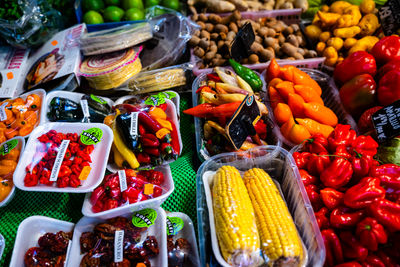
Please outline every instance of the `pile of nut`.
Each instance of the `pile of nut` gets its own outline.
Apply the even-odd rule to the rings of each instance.
[[[294,24],[288,25],[282,21],[271,18],[264,18],[260,19],[256,22],[248,19],[242,19],[240,11],[234,11],[231,15],[224,17],[214,14],[207,15],[203,14],[193,15],[192,18],[201,28],[201,30],[196,31],[189,42],[189,45],[194,48],[194,54],[203,60],[200,68],[207,68],[227,65],[227,60],[231,58],[230,53],[231,44],[240,28],[247,23],[251,23],[255,34],[255,41],[250,48],[254,53],[240,62],[243,64],[255,64],[268,61],[273,58],[292,60],[317,57],[316,51],[305,49],[306,42],[298,24]]]

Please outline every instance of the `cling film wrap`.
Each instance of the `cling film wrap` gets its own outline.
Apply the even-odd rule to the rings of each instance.
[[[115,28],[92,32],[88,33],[84,33],[79,40],[80,48],[85,56],[103,54],[125,49],[137,45],[146,41],[153,37],[151,25],[147,22],[142,22],[144,23],[139,23],[123,25]]]
[[[90,56],[83,61],[80,67],[80,75],[87,79],[89,86],[97,90],[108,90],[119,86],[125,82],[130,78],[141,71],[142,67],[139,55],[142,50],[142,46],[135,48],[131,48],[102,55]]]
[[[123,87],[127,87],[132,90],[133,94],[139,94],[156,92],[178,87],[179,88],[184,87],[187,83],[187,78],[191,69],[191,64],[186,63],[180,65],[172,66],[164,68],[141,72],[134,76],[123,85]]]

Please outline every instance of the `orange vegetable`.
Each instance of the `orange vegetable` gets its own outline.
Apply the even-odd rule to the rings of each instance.
[[[0,122],[0,128],[6,128],[6,125],[2,122]]]
[[[274,110],[278,103],[280,103],[284,102],[284,100],[277,90],[274,87],[270,86],[269,89],[269,98],[272,109],[273,108]]]
[[[311,136],[310,132],[303,126],[299,124],[294,124],[290,131],[288,135],[289,139],[290,140],[294,143],[298,144],[302,143],[305,139],[309,139]]]
[[[275,78],[269,82],[269,86],[273,86],[274,87],[278,84],[282,82],[283,82],[283,80],[279,78]]]
[[[0,178],[0,202],[4,200],[10,193],[13,185],[12,181],[8,180],[9,179],[5,179],[1,177]]]
[[[41,104],[41,100],[40,96],[39,96],[35,94],[32,94],[27,96],[25,104],[27,106],[28,110],[38,110],[40,108]]]
[[[271,81],[273,79],[278,77],[281,71],[279,66],[274,57],[270,62],[270,63],[267,69],[266,79],[267,81]]]
[[[38,116],[36,111],[28,111],[24,113],[24,118],[26,122],[32,125],[35,125],[36,124],[38,120]]]
[[[148,112],[150,116],[151,116],[155,119],[161,119],[165,120],[167,117],[167,116],[163,109],[156,107],[151,107]]]
[[[292,116],[288,121],[287,121],[281,126],[280,130],[282,134],[285,138],[289,139],[289,133],[292,128],[295,124],[295,122]]]
[[[305,103],[303,99],[300,95],[294,93],[290,93],[288,97],[288,104],[292,112],[295,117],[303,117],[304,115],[304,113],[303,108],[304,110],[303,104]]]
[[[18,131],[16,129],[12,128],[9,128],[5,130],[4,133],[6,138],[9,139],[13,138],[14,137],[18,134]]]
[[[324,103],[321,97],[315,92],[313,88],[307,85],[295,85],[294,88],[295,92],[301,96],[303,98],[305,102],[309,103],[310,102],[315,102],[319,103],[323,105]]]
[[[12,111],[10,109],[6,108],[4,109],[6,116],[6,120],[3,121],[7,124],[11,123],[14,119],[14,115]]]
[[[316,91],[318,95],[322,95],[322,91],[320,87],[317,82],[312,79],[308,74],[302,71],[291,65],[287,65],[282,67],[281,66],[281,71],[279,77],[283,80],[290,81],[297,85],[307,85],[311,87]]]
[[[105,124],[110,127],[111,127],[114,121],[115,117],[115,115],[109,115],[105,117],[104,120],[104,124]]]
[[[278,103],[275,109],[274,110],[274,115],[276,119],[279,124],[282,124],[289,120],[292,116],[292,113],[290,108],[287,104],[283,103]]]
[[[338,123],[338,119],[334,112],[330,109],[318,103],[305,103],[303,104],[304,108],[304,112],[305,116],[314,120],[320,123],[332,126],[332,127],[337,125]]]
[[[302,118],[296,118],[296,120],[299,124],[303,126],[309,131],[311,135],[318,133],[321,133],[326,139],[334,129],[334,128],[328,125],[322,124],[312,119],[308,118],[300,119]]]
[[[288,96],[290,93],[294,93],[294,85],[292,82],[284,81],[275,86],[276,89],[286,102],[288,100]]]
[[[21,136],[25,136],[31,133],[34,127],[30,124],[28,122],[25,126],[20,128],[18,132],[19,135]]]
[[[17,161],[19,157],[20,153],[20,150],[16,148],[14,149],[13,149],[7,154],[2,157],[5,159]]]
[[[25,114],[21,113],[16,116],[16,119],[11,125],[12,128],[19,128],[24,127],[28,122],[24,119],[24,115]]]

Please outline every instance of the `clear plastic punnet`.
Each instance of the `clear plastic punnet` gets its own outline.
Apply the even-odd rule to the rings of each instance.
[[[0,234],[0,260],[1,260],[4,249],[6,244],[5,245],[5,240],[3,236]]]
[[[82,266],[116,266],[120,265],[125,266],[167,266],[166,217],[164,210],[159,207],[152,209],[145,209],[134,212],[129,212],[121,216],[105,220],[97,218],[84,217],[76,224],[74,232],[73,241],[67,266],[69,267]]]
[[[263,262],[269,264],[278,264],[294,266],[323,266],[325,259],[325,247],[309,200],[295,163],[290,153],[282,148],[273,146],[262,146],[243,152],[221,154],[210,158],[202,164],[197,173],[197,209],[200,256],[202,266],[257,266]],[[277,246],[277,241],[269,238],[264,229],[268,228],[273,232],[282,232],[279,225],[286,225],[284,237],[291,241],[285,245],[279,244],[286,252],[286,256],[270,253],[268,246]],[[258,244],[253,240],[253,236],[241,229],[249,231],[254,226],[254,220],[259,238]],[[228,234],[233,231],[236,233],[232,242],[225,241],[233,237]],[[261,263],[256,261],[255,255],[262,256]],[[237,208],[243,205],[248,208],[242,209]],[[237,250],[227,250],[231,246]],[[242,236],[236,234],[241,232]]]
[[[146,41],[153,37],[151,25],[147,22],[142,23],[127,24],[115,28],[109,29],[88,33],[84,33],[81,37],[79,41],[81,50],[85,56],[101,54],[108,53],[128,48],[137,45]]]

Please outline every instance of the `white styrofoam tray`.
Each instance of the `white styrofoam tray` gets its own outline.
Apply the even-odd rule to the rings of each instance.
[[[136,211],[141,210],[147,208],[155,208],[160,206],[169,196],[173,192],[174,188],[174,184],[171,171],[169,165],[162,165],[155,167],[155,171],[161,171],[164,175],[164,182],[160,185],[163,189],[164,193],[160,196],[152,199],[149,199],[139,202],[121,206],[117,208],[109,210],[96,213],[92,212],[92,204],[90,203],[90,199],[91,193],[86,193],[82,208],[82,215],[89,217],[95,217],[103,219],[106,219],[122,215],[127,213]]]
[[[31,216],[22,221],[18,228],[11,260],[10,267],[19,267],[24,266],[24,257],[26,252],[29,248],[34,247],[38,245],[38,239],[45,234],[49,232],[56,233],[60,231],[69,232],[73,231],[74,225],[73,223],[59,220],[43,216]],[[66,260],[68,261],[68,257]]]
[[[99,123],[47,123],[34,129],[26,145],[27,149],[25,149],[18,164],[13,177],[15,186],[20,189],[26,191],[58,192],[69,193],[84,193],[93,191],[101,182],[103,179],[109,154],[113,140],[113,134],[111,130],[107,125]],[[37,138],[51,130],[64,133],[76,133],[79,135],[85,130],[91,129],[89,128],[98,128],[102,130],[103,134],[100,143],[94,145],[94,149],[90,156],[92,161],[90,165],[92,169],[86,180],[82,181],[82,186],[75,188],[71,187],[59,188],[56,185],[50,186],[40,184],[32,187],[26,187],[24,184],[24,180],[26,173],[26,167],[34,161],[34,157],[36,153],[36,146],[40,143]]]

